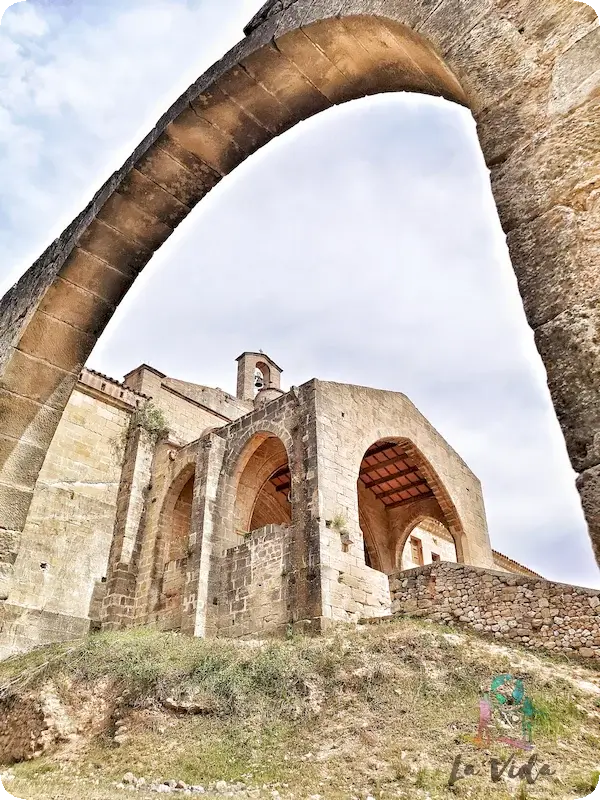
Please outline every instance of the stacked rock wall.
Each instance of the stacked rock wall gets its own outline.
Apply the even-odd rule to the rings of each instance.
[[[390,577],[390,586],[393,614],[426,617],[434,621],[469,626],[478,632],[533,648],[541,648],[554,652],[575,654],[587,658],[600,658],[600,591],[563,584],[553,583],[539,578],[513,575],[460,564],[443,562],[398,573]]]

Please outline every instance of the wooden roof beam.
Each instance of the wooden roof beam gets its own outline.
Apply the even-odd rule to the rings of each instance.
[[[399,446],[398,443],[392,442],[391,443],[383,444],[378,447],[370,452],[368,451],[365,453],[364,458],[369,457],[393,448]]]
[[[379,477],[375,480],[369,483],[368,484],[364,483],[363,474],[361,473],[360,477],[364,484],[366,488],[371,488],[378,485],[385,483],[391,480],[409,475],[418,472],[419,468],[415,466],[405,470],[399,471],[392,475],[384,477]]]
[[[430,487],[425,479],[415,483],[402,486],[396,489],[392,489],[378,494],[374,493],[377,498],[380,499],[409,490],[415,488],[420,488],[425,486]]]
[[[424,493],[417,496],[412,497],[393,503],[385,505],[386,509],[393,509],[398,508],[423,499],[429,499],[435,496],[432,491],[427,492],[429,493]]]
[[[269,480],[273,480],[288,474],[290,473],[290,468],[288,464],[287,464],[277,470],[269,479]]]
[[[360,473],[366,473],[383,467],[390,466],[399,462],[400,461],[406,461],[411,457],[407,455],[395,455],[393,458],[387,459],[376,464],[365,464],[363,468],[362,463]],[[363,463],[364,465],[364,458]]]

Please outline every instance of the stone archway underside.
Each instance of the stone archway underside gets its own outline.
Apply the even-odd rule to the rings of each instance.
[[[547,370],[550,388],[575,471],[596,551],[600,553],[600,307],[598,301],[600,277],[600,88],[598,19],[590,6],[566,0],[272,0],[252,23],[249,35],[184,93],[119,170],[108,180],[89,205],[0,302],[0,599],[5,597],[37,474],[79,371],[121,299],[155,251],[213,186],[256,150],[298,122],[337,103],[385,91],[413,91],[438,95],[468,106],[474,114],[529,322]]]

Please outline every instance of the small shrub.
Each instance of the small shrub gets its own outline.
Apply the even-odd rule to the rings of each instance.
[[[447,776],[439,770],[421,767],[418,771],[415,778],[415,786],[420,789],[432,791],[438,789],[445,788],[447,783]]]
[[[149,401],[144,405],[136,409],[132,416],[131,425],[135,428],[141,428],[156,440],[169,431],[167,421],[162,410]]]
[[[338,511],[335,515],[331,521],[330,526],[331,529],[337,532],[341,535],[346,532],[347,524],[348,520],[344,513]]]
[[[136,408],[132,415],[129,427],[122,431],[123,432],[111,440],[111,447],[120,460],[124,457],[125,451],[130,430],[143,429],[149,436],[153,443],[156,443],[160,438],[168,433],[169,429],[167,421],[163,411],[152,403],[152,401],[148,401],[143,406]]]
[[[575,781],[574,789],[577,793],[581,793],[586,796],[594,792],[598,786],[600,781],[600,771],[595,771]]]

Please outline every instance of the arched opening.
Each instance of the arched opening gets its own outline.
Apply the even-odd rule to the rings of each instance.
[[[440,560],[462,560],[449,525],[457,526],[457,520],[449,520],[439,501],[446,494],[424,459],[408,440],[387,439],[376,442],[367,449],[361,462],[357,484],[359,516],[359,522],[364,541],[365,564],[389,575],[399,568],[399,553],[403,558],[406,546],[413,548],[407,556],[414,555],[418,565],[425,563],[423,557],[440,556]],[[421,524],[426,527],[418,533],[415,526]],[[434,546],[431,530],[435,530],[436,542]],[[409,531],[415,531],[412,543],[409,536]]]
[[[271,382],[271,372],[269,366],[263,362],[257,362],[255,369],[254,382],[255,394],[259,392],[262,389],[270,388]]]
[[[239,535],[244,535],[269,525],[290,524],[292,519],[291,504],[291,478],[287,451],[281,439],[274,435],[265,433],[255,435],[247,445],[240,459],[234,510],[234,520],[235,532]]]
[[[452,562],[457,562],[457,551],[454,539],[448,528],[438,520],[430,517],[425,517],[414,525],[404,538],[404,547],[401,538],[398,543],[397,566],[398,570],[406,570],[441,561]]]
[[[181,626],[181,619],[192,523],[192,515],[194,484],[194,471],[190,469],[185,471],[173,483],[164,502],[161,517],[160,555],[157,560],[157,575],[159,590],[159,597],[156,611],[160,627],[166,630],[179,630]]]

